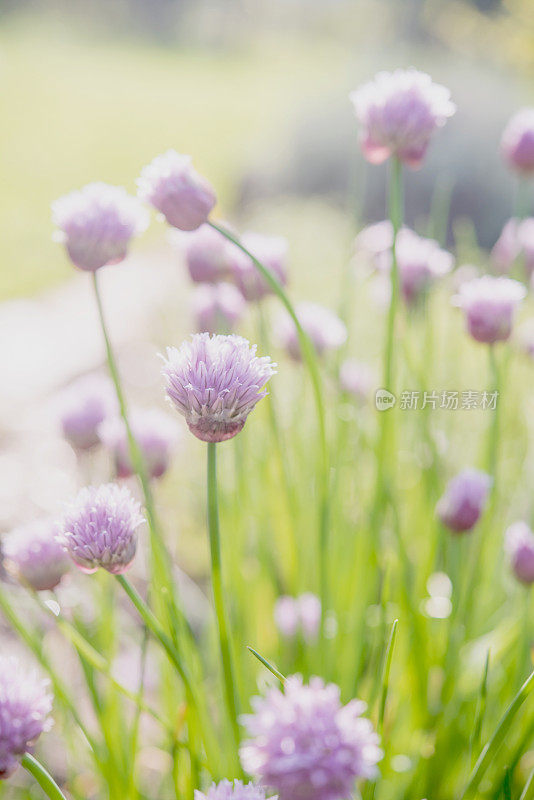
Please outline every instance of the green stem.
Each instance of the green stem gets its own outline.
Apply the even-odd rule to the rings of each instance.
[[[488,451],[488,463],[487,468],[494,481],[492,492],[494,498],[496,494],[499,434],[500,377],[500,374],[498,361],[494,344],[489,346],[489,358],[492,387],[492,391],[496,393],[496,400],[489,434]]]
[[[235,744],[237,750],[240,740],[238,717],[238,703],[236,694],[234,673],[227,617],[224,599],[223,587],[217,488],[216,443],[208,443],[207,464],[207,514],[211,561],[211,572],[214,603],[218,627],[219,639],[222,661],[225,696]]]
[[[48,772],[33,755],[26,753],[23,757],[21,761],[22,766],[33,776],[50,800],[66,800],[64,795]]]
[[[322,610],[321,617],[320,639],[324,646],[325,634],[325,621],[330,602],[329,591],[329,553],[328,538],[329,516],[329,460],[325,408],[322,390],[322,384],[317,356],[311,341],[301,325],[292,303],[278,280],[232,233],[216,223],[208,222],[208,224],[247,255],[288,312],[295,325],[303,358],[309,372],[312,386],[318,423],[320,450],[319,481],[318,549],[320,594]]]
[[[501,719],[492,737],[483,749],[472,772],[464,792],[460,795],[460,800],[463,800],[474,796],[485,773],[502,744],[510,727],[514,717],[528,696],[534,685],[534,672],[532,672],[508,707]]]

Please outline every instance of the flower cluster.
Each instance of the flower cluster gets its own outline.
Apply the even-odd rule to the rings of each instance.
[[[119,574],[125,571],[135,556],[137,544],[137,529],[144,521],[139,504],[132,496],[126,487],[120,487],[115,484],[105,484],[98,487],[87,487],[82,489],[72,503],[66,510],[60,524],[60,540],[75,564],[84,572],[91,573],[102,568],[113,574]]]
[[[246,784],[239,780],[232,782],[226,780],[222,780],[217,784],[213,784],[205,793],[195,789],[195,800],[266,800],[266,789],[251,783]],[[270,800],[277,800],[276,796],[271,796]]]
[[[518,580],[522,583],[529,585],[534,582],[534,534],[525,522],[520,521],[511,525],[507,530],[505,534],[505,550],[513,570]]]
[[[509,121],[503,133],[501,141],[501,151],[504,159],[512,169],[520,174],[527,176],[534,174],[534,108],[522,108]]]
[[[345,325],[333,311],[316,303],[304,301],[296,305],[295,312],[298,320],[303,330],[309,337],[318,355],[321,355],[327,351],[337,349],[343,345],[347,337],[347,330]],[[301,361],[301,348],[297,328],[293,320],[287,313],[279,318],[277,329],[277,333],[280,343],[287,351],[291,358],[297,361]]]
[[[345,706],[341,705],[339,688],[332,684],[327,685],[319,678],[312,678],[307,686],[298,675],[286,679],[283,692],[273,687],[264,698],[257,697],[252,700],[254,713],[243,716],[243,723],[250,738],[241,748],[241,758],[245,770],[279,793],[280,800],[301,800],[308,797],[317,800],[343,800],[351,795],[357,778],[374,778],[377,774],[377,763],[381,758],[380,741],[369,720],[361,716],[365,709],[365,703],[354,699]]]
[[[517,281],[510,278],[486,276],[468,281],[461,285],[457,294],[453,299],[453,303],[461,308],[464,312],[469,333],[477,342],[492,344],[498,341],[507,340],[511,334],[515,310],[526,295],[526,288]]]
[[[38,520],[16,528],[3,537],[1,545],[4,566],[6,571],[22,583],[27,584],[36,591],[51,590],[57,586],[70,567],[70,562],[57,538],[57,525],[53,519]]]
[[[455,533],[462,533],[471,530],[478,521],[484,509],[492,483],[491,477],[482,471],[474,469],[465,469],[449,481],[444,494],[439,501],[436,508],[436,513],[445,526]]]
[[[361,129],[360,142],[365,158],[373,164],[379,164],[394,155],[410,167],[416,168],[421,165],[433,134],[455,113],[455,105],[451,102],[449,90],[433,82],[430,76],[414,69],[404,70],[399,69],[394,72],[379,72],[372,81],[364,85],[350,95],[356,117]]]
[[[74,382],[61,393],[57,401],[59,422],[63,434],[73,447],[79,450],[86,450],[95,446],[99,441],[98,428],[104,420],[118,411],[118,406],[115,393],[111,381],[99,375],[88,375],[80,378]]]
[[[250,412],[267,393],[264,387],[276,370],[269,357],[257,357],[256,350],[246,339],[233,335],[213,335],[203,333],[194,335],[179,348],[168,348],[163,370],[168,396],[177,409],[185,418],[190,430],[200,439],[207,442],[219,442],[232,438],[242,429]]]
[[[52,708],[52,697],[48,689],[48,681],[42,680],[34,670],[27,669],[14,657],[2,655],[0,659],[0,780],[10,777],[16,769],[22,756],[29,751],[42,733],[50,729],[52,722],[49,716]]]
[[[317,637],[319,629],[321,616],[321,602],[315,594],[307,592],[295,598],[287,595],[279,598],[276,603],[274,611],[274,616],[277,627],[281,634],[287,638],[293,638],[300,632],[306,641],[314,641]]]
[[[57,200],[52,207],[53,221],[58,229],[57,239],[65,244],[69,256],[74,265],[85,271],[94,271],[108,264],[118,263],[126,257],[129,243],[133,236],[142,233],[148,225],[148,215],[136,198],[129,196],[125,189],[103,183],[92,183]]]
[[[225,282],[213,284],[209,283],[201,284],[195,290],[192,301],[193,311],[198,332],[219,333],[227,333],[232,332],[244,315],[246,303],[242,293],[232,284]]]

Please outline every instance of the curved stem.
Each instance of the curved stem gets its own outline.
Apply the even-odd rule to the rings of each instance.
[[[207,466],[207,507],[208,527],[211,561],[211,572],[215,611],[216,613],[223,670],[223,676],[226,702],[234,739],[237,748],[240,740],[238,720],[238,706],[228,624],[223,590],[219,519],[218,508],[216,462],[216,443],[208,443]]]
[[[237,237],[220,225],[209,221],[207,224],[240,249],[251,261],[283,305],[295,324],[303,359],[308,369],[312,385],[318,423],[320,451],[318,540],[319,579],[321,603],[321,621],[320,638],[324,645],[325,621],[330,601],[329,592],[329,557],[328,536],[329,514],[329,460],[325,409],[322,391],[322,384],[317,356],[312,343],[300,323],[292,303],[278,280],[240,241]]]
[[[55,782],[52,777],[44,767],[33,755],[26,753],[23,757],[21,761],[22,766],[33,776],[50,800],[67,800]]]

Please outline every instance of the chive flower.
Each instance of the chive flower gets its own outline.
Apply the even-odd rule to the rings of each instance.
[[[455,533],[463,533],[471,530],[478,521],[486,505],[493,479],[487,474],[479,470],[469,468],[462,471],[450,480],[443,495],[438,502],[436,509],[437,515],[445,526]]]
[[[321,305],[311,302],[304,301],[295,305],[295,312],[301,326],[310,339],[318,355],[323,355],[326,351],[339,349],[347,339],[347,330],[345,325],[339,317],[331,310]],[[286,313],[279,317],[277,333],[280,343],[287,351],[291,358],[297,361],[301,361],[301,351],[297,329],[293,319]]]
[[[516,578],[522,583],[530,586],[534,581],[534,534],[528,525],[524,521],[519,521],[512,524],[507,530],[505,534],[505,550]]]
[[[195,789],[195,800],[266,800],[266,790],[260,786],[250,783],[246,784],[239,780],[231,781],[224,779],[217,784],[213,783],[205,793]],[[276,796],[271,796],[270,800],[277,800]]]
[[[92,573],[101,567],[113,574],[121,574],[127,569],[135,556],[137,544],[137,529],[144,519],[140,511],[139,503],[135,501],[128,489],[114,484],[105,484],[97,487],[86,487],[81,490],[65,512],[60,524],[60,539],[65,549],[77,566],[86,573]]]
[[[201,333],[194,335],[178,348],[168,347],[163,369],[167,394],[172,403],[185,418],[191,432],[200,439],[207,442],[220,442],[231,438],[241,431],[248,416],[255,406],[266,394],[265,385],[276,371],[276,365],[267,357],[257,357],[256,347],[243,338],[235,335],[212,335]]]
[[[158,156],[148,165],[144,167],[137,182],[139,197],[160,212],[170,225],[184,231],[193,231],[206,222],[216,202],[215,192],[207,180],[193,168],[191,156],[179,154],[174,150],[170,150]]]
[[[57,527],[55,522],[50,519],[32,521],[14,529],[4,536],[1,541],[2,561],[7,573],[23,584],[27,584],[36,591],[52,590],[57,586],[70,567],[70,561],[57,537]]]
[[[225,334],[232,332],[243,317],[246,307],[245,299],[239,290],[232,284],[225,282],[215,284],[202,284],[196,287],[192,300],[192,308],[198,332],[203,332]]]
[[[534,172],[534,108],[524,108],[516,112],[509,121],[504,130],[501,141],[501,152],[505,161],[511,169],[523,176],[530,177]]]
[[[76,450],[88,450],[99,443],[98,426],[108,417],[118,411],[118,405],[112,383],[108,378],[100,375],[87,375],[76,380],[60,393],[57,400],[57,405],[59,422],[63,435]]]
[[[195,230],[186,233],[172,232],[172,240],[183,253],[191,280],[195,283],[213,283],[230,280],[233,275],[234,263],[240,256],[240,252],[236,246],[215,229],[204,223]]]
[[[27,668],[15,657],[2,654],[0,658],[0,780],[9,778],[17,768],[22,757],[30,751],[41,734],[49,730],[53,724],[50,715],[52,707],[52,697],[48,688],[49,682],[40,678],[36,671]]]
[[[370,721],[362,716],[367,706],[362,701],[352,700],[345,707],[341,704],[339,688],[333,684],[325,685],[322,679],[314,677],[305,685],[300,676],[291,676],[286,680],[283,691],[272,687],[264,697],[252,698],[253,713],[241,718],[250,738],[243,743],[240,751],[242,763],[246,772],[256,777],[261,783],[279,793],[280,800],[302,800],[307,797],[316,800],[345,800],[353,795],[355,780],[377,777],[377,763],[382,757],[379,738]]]
[[[106,265],[119,263],[126,257],[131,239],[145,230],[148,223],[148,214],[136,198],[129,195],[124,188],[101,183],[91,183],[58,199],[52,206],[53,221],[57,228],[55,239],[65,245],[69,257],[75,266],[86,271],[94,271]]]
[[[178,432],[174,419],[168,414],[157,408],[135,409],[130,414],[129,420],[132,432],[142,454],[148,475],[152,478],[158,478],[164,475],[169,466],[172,454],[176,446],[178,438]],[[130,456],[126,427],[122,418],[115,416],[107,419],[99,426],[98,433],[101,441],[112,456],[116,474],[118,478],[126,478],[132,476],[135,472]]]
[[[374,375],[372,370],[368,365],[353,358],[349,358],[342,362],[339,373],[339,380],[342,391],[350,395],[360,402],[367,401],[373,385]]]
[[[287,284],[288,274],[287,265],[288,247],[287,240],[282,237],[274,236],[268,236],[256,233],[248,232],[241,237],[242,243],[278,281],[283,286]],[[238,257],[233,260],[234,280],[246,300],[250,302],[257,302],[273,291],[269,284],[259,271],[252,260],[241,251]]]
[[[315,594],[307,592],[295,598],[287,595],[279,598],[275,604],[274,615],[276,625],[282,637],[290,639],[299,634],[308,642],[316,641],[319,629],[321,616],[321,602]]]
[[[509,339],[511,333],[516,309],[526,295],[526,289],[520,282],[503,276],[495,277],[487,275],[462,283],[457,294],[452,302],[464,311],[468,332],[478,342],[491,344]]]
[[[372,164],[380,164],[393,155],[412,168],[417,168],[421,165],[432,137],[456,111],[455,105],[451,102],[449,89],[434,83],[429,75],[411,68],[407,70],[399,69],[393,72],[379,72],[371,82],[365,84],[349,96],[360,128],[360,144],[365,158]]]

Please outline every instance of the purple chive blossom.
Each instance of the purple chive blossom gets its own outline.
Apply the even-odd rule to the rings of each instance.
[[[99,443],[98,427],[107,417],[117,412],[118,406],[112,383],[109,379],[99,375],[88,375],[80,378],[65,389],[58,397],[58,413],[59,421],[63,434],[73,447],[80,450],[89,449]]]
[[[327,351],[337,349],[343,345],[347,337],[347,330],[345,325],[333,311],[316,303],[304,301],[296,305],[295,310],[298,319],[304,331],[308,335],[318,354],[321,355]],[[285,314],[279,318],[277,332],[280,343],[294,360],[301,361],[301,356],[300,344],[296,327],[289,314]]]
[[[214,783],[205,793],[195,789],[195,800],[266,800],[266,789],[251,783],[245,784],[241,781],[237,780],[233,782],[227,780],[223,780],[216,784]],[[277,800],[276,796],[271,796],[269,800]]]
[[[162,214],[170,225],[184,231],[193,231],[206,222],[216,202],[215,192],[207,180],[193,169],[191,157],[179,154],[174,150],[170,150],[156,157],[150,164],[144,167],[137,182],[139,197]]]
[[[70,568],[70,562],[57,538],[57,526],[53,520],[38,520],[16,528],[1,539],[1,551],[3,558],[3,564],[7,572],[20,582],[28,585],[37,591],[52,590],[59,584],[63,576]]]
[[[42,733],[50,729],[52,722],[49,716],[52,708],[52,697],[48,689],[48,681],[41,679],[35,671],[26,669],[15,657],[3,655],[0,658],[0,780],[9,778],[17,768],[21,758],[29,751]]]
[[[251,346],[247,339],[234,335],[210,335],[206,333],[192,335],[191,341],[185,341],[180,348],[168,348],[163,370],[167,395],[180,413],[184,416],[191,432],[200,439],[207,442],[220,442],[232,438],[243,428],[249,414],[255,406],[267,393],[263,387],[277,370],[269,357],[256,357],[256,346]]]
[[[505,224],[498,239],[492,249],[491,254],[491,260],[495,270],[501,273],[505,273],[509,272],[520,253],[520,248],[518,236],[519,219],[511,218]]]
[[[66,510],[60,525],[60,539],[64,547],[76,565],[84,572],[91,573],[102,568],[113,574],[120,574],[125,571],[135,556],[137,543],[137,529],[144,519],[140,512],[140,507],[126,487],[121,487],[115,484],[105,484],[98,487],[86,487],[81,490],[71,505]]]
[[[512,568],[518,580],[523,583],[528,585],[534,582],[534,534],[528,525],[525,522],[519,521],[510,526],[505,533],[505,551],[509,559]]]
[[[525,287],[517,281],[504,277],[494,277],[486,275],[479,278],[463,283],[459,288],[458,294],[453,298],[453,303],[464,311],[468,330],[471,336],[478,342],[493,344],[498,341],[506,340],[510,337],[515,310],[527,293]]]
[[[346,360],[341,364],[339,376],[340,384],[342,391],[351,395],[358,400],[363,402],[367,399],[371,391],[374,380],[374,375],[372,369],[366,364],[352,358]]]
[[[275,606],[274,613],[275,623],[282,636],[286,638],[294,638],[299,632],[308,643],[315,640],[318,634],[321,616],[321,603],[318,597],[312,593],[305,593],[297,597],[283,596],[278,599]]]
[[[453,256],[448,252],[440,248],[436,241],[420,236],[405,226],[398,233],[396,243],[396,257],[402,294],[407,305],[414,305],[434,281],[450,272],[454,264]],[[393,241],[393,227],[389,221],[384,221],[365,227],[355,239],[356,254],[361,254],[377,269],[385,272],[390,270],[392,261],[391,252]]]
[[[287,260],[288,248],[287,241],[281,237],[267,236],[251,232],[244,234],[241,240],[243,244],[272,274],[282,286],[287,284]],[[273,291],[259,271],[252,260],[242,253],[234,262],[234,280],[248,302],[258,301]]]
[[[173,451],[177,442],[178,432],[174,419],[158,408],[138,409],[131,412],[129,420],[133,435],[141,451],[148,475],[153,478],[159,478],[167,471]],[[121,417],[112,417],[105,420],[98,428],[99,437],[106,448],[112,455],[117,477],[122,478],[128,478],[135,473],[130,457],[128,439],[124,422]]]
[[[523,108],[513,115],[504,130],[501,141],[501,152],[506,163],[515,171],[525,176],[531,176],[534,172],[534,108]]]
[[[234,265],[241,255],[237,247],[216,230],[204,224],[197,229],[188,233],[177,234],[173,239],[183,252],[191,280],[196,283],[214,283],[231,279],[233,275]]]
[[[532,278],[534,271],[534,218],[530,217],[521,221],[518,227],[517,235],[518,237],[518,244],[520,249],[520,253],[525,271],[528,278]]]
[[[222,282],[217,284],[203,284],[196,287],[192,300],[192,306],[198,332],[221,333],[228,333],[233,331],[244,315],[246,307],[245,299],[239,290],[231,284]]]
[[[136,198],[129,195],[124,188],[101,183],[92,183],[57,200],[52,207],[53,221],[58,230],[55,238],[65,244],[69,256],[74,265],[85,271],[94,271],[106,265],[119,263],[126,257],[131,238],[145,231],[148,223],[148,214]]]
[[[271,689],[264,698],[257,697],[252,700],[254,713],[241,718],[251,738],[242,745],[240,752],[244,769],[265,785],[278,792],[281,800],[303,800],[308,797],[317,800],[345,800],[352,795],[356,778],[374,778],[377,774],[376,764],[381,759],[380,740],[370,721],[361,716],[366,707],[363,701],[353,700],[345,706],[341,705],[339,688],[332,684],[327,685],[319,678],[311,678],[309,685],[304,685],[300,676],[292,676],[286,680],[283,692],[276,688]]]
[[[492,483],[491,477],[484,472],[474,469],[465,469],[449,481],[444,494],[438,502],[436,509],[437,515],[445,526],[455,533],[462,533],[471,530],[478,521],[485,507]]]
[[[433,83],[430,76],[412,68],[407,70],[398,69],[394,72],[379,72],[372,81],[364,85],[350,95],[356,117],[361,129],[360,142],[364,156],[371,164],[379,164],[394,155],[413,169],[421,165],[433,134],[455,113],[456,107],[451,101],[449,90],[443,86]]]

